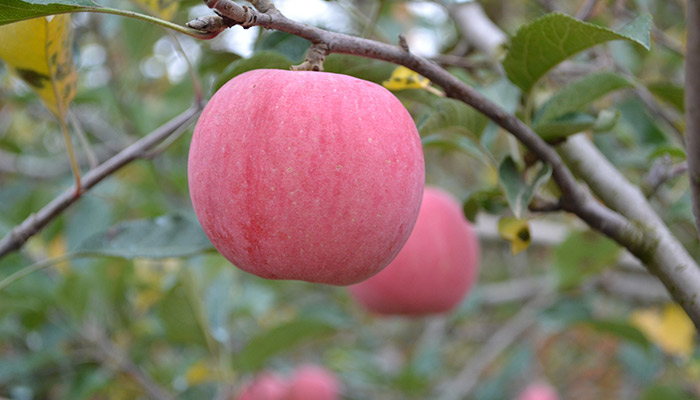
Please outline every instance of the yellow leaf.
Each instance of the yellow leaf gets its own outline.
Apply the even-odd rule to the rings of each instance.
[[[150,11],[157,16],[164,19],[169,20],[174,16],[177,11],[180,3],[176,0],[132,0],[143,8]]]
[[[403,66],[398,66],[392,73],[390,78],[382,83],[384,87],[390,90],[421,89],[425,89],[429,87],[430,83],[428,79],[409,69]]]
[[[504,217],[499,220],[498,227],[498,231],[501,237],[511,242],[511,250],[512,254],[516,254],[528,248],[531,241],[528,222],[526,219],[520,219],[513,217]]]
[[[689,357],[692,353],[695,345],[694,340],[696,331],[692,322],[682,308],[672,303],[665,306],[662,312],[653,308],[635,311],[630,318],[630,322],[646,335],[650,341],[654,343],[666,353],[672,355],[684,357]]]
[[[208,366],[204,360],[200,360],[188,368],[185,374],[185,377],[189,386],[193,386],[204,383],[209,382],[216,381],[218,376],[217,371]]]
[[[59,235],[49,242],[47,249],[47,256],[50,258],[54,258],[58,257],[63,256],[67,253],[67,246],[66,241],[63,235]],[[57,263],[53,266],[63,275],[68,274],[71,265],[69,260]]]
[[[59,119],[63,120],[68,106],[74,97],[76,90],[77,75],[73,61],[71,44],[72,38],[72,32],[69,14],[37,18],[0,26],[0,56],[8,65],[10,70],[21,78],[36,91],[47,106]]]

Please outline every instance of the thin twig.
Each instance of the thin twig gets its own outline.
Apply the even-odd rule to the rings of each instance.
[[[97,157],[94,152],[90,144],[87,139],[86,135],[79,120],[75,114],[72,109],[68,109],[67,114],[68,119],[72,126],[74,131],[80,142],[89,164],[90,170],[96,167],[98,163]]]
[[[495,360],[527,330],[535,323],[537,313],[552,301],[551,292],[544,292],[524,306],[516,315],[504,324],[494,333],[486,343],[481,346],[476,354],[471,358],[469,363],[454,378],[439,387],[439,399],[446,400],[454,400],[467,398],[470,392],[475,388],[484,372]]]
[[[125,165],[142,156],[146,152],[175,132],[183,125],[190,123],[201,110],[201,105],[195,105],[174,118],[103,163],[83,176],[81,182],[83,193]],[[12,229],[0,242],[0,258],[11,252],[21,248],[28,239],[38,232],[50,222],[60,215],[63,211],[80,198],[76,193],[75,187],[65,191],[36,213],[29,216],[20,224]]]
[[[655,161],[646,177],[644,179],[642,186],[643,191],[646,197],[649,198],[653,197],[661,186],[668,181],[686,172],[687,170],[687,162],[682,162],[676,165],[672,165],[670,156],[667,155],[660,158]]]
[[[595,7],[598,2],[598,0],[586,0],[576,13],[575,18],[586,21],[591,15],[592,10],[593,11]]]
[[[159,400],[175,400],[175,396],[171,394],[151,377],[134,363],[123,350],[107,337],[103,329],[96,323],[88,323],[81,332],[85,340],[96,348],[95,358],[106,367],[126,374],[136,381],[144,390],[150,399]]]

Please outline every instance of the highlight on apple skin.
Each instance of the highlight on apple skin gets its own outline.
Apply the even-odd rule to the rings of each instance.
[[[559,400],[559,397],[556,391],[552,386],[547,383],[543,382],[534,382],[529,385],[521,392],[517,398],[517,400]]]
[[[260,374],[251,382],[242,387],[234,399],[239,400],[285,400],[288,390],[289,384],[281,377],[273,373],[265,372]]]
[[[450,194],[438,188],[426,187],[418,219],[413,231],[405,246],[387,268],[368,280],[348,287],[351,296],[369,311],[380,314],[418,316],[451,311],[462,300],[476,281],[480,267],[480,245],[475,232],[464,216],[459,202]]]
[[[305,71],[255,70],[238,75],[217,91],[205,108],[196,126],[189,153],[188,172],[190,194],[195,212],[204,230],[218,251],[240,269],[267,279],[289,279],[337,285],[347,285],[363,281],[383,269],[398,253],[409,236],[419,211],[424,183],[424,162],[420,138],[411,116],[396,97],[379,85],[345,75]]]

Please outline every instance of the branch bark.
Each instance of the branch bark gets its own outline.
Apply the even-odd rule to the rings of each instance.
[[[687,42],[685,72],[685,92],[686,150],[690,183],[692,194],[692,201],[696,227],[700,233],[700,115],[698,111],[700,107],[700,64],[700,0],[688,0],[687,5]]]
[[[75,186],[65,191],[36,213],[29,216],[20,224],[12,229],[0,242],[0,258],[13,251],[17,250],[23,246],[29,238],[37,233],[50,222],[60,215],[63,211],[78,200],[83,193],[125,165],[136,159],[140,158],[149,150],[182,127],[192,121],[202,109],[202,105],[198,104],[190,108],[123,150],[94,169],[83,175],[81,181],[82,191],[76,195]]]
[[[561,154],[575,172],[585,180],[596,195],[607,205],[625,216],[655,239],[649,244],[650,248],[641,255],[637,255],[652,273],[660,278],[674,299],[688,312],[698,309],[697,297],[700,292],[700,270],[694,260],[672,234],[668,228],[651,206],[639,188],[628,181],[604,156],[585,135],[581,134],[569,138],[560,148]]]

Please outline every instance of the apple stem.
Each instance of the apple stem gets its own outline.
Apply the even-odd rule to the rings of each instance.
[[[290,69],[294,71],[323,71],[323,63],[326,56],[331,52],[327,43],[319,42],[321,43],[315,43],[311,45],[307,52],[305,61],[301,64],[296,66],[291,66]]]

